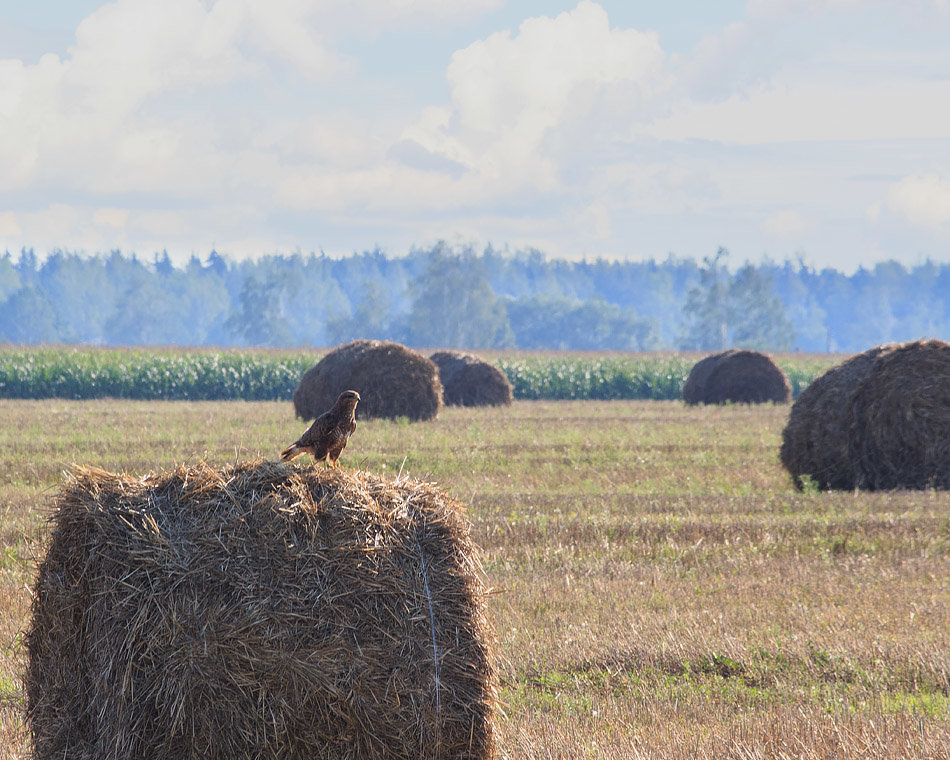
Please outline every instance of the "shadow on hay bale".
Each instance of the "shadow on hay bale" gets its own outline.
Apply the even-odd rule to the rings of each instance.
[[[255,462],[220,471],[202,466],[136,479],[90,468],[76,468],[57,499],[51,544],[36,581],[31,626],[27,636],[27,717],[38,760],[67,757],[126,758],[493,758],[495,682],[491,658],[492,634],[484,616],[481,572],[460,506],[430,484],[410,481],[388,482],[368,474],[295,468],[281,463]]]
[[[950,343],[930,339],[899,345],[877,357],[867,377],[855,387],[850,399],[848,450],[857,488],[868,490],[950,488]]]
[[[387,418],[406,417],[413,421],[433,419],[437,415],[443,404],[442,390],[437,367],[426,357],[400,344],[382,341],[358,340],[340,346],[331,351],[305,373],[292,398],[297,416],[306,419],[315,418],[331,407],[340,393],[351,388],[359,392],[361,399],[357,412],[357,418]]]
[[[893,349],[893,344],[876,347],[857,355],[830,369],[807,386],[797,398],[791,408],[788,421],[783,431],[780,459],[798,489],[803,489],[805,475],[820,489],[851,490],[857,485],[849,451],[850,399],[855,387],[868,377],[877,358]]]
[[[497,367],[472,354],[455,351],[438,351],[428,357],[437,365],[443,389],[443,397],[445,404],[463,406],[488,406],[511,405],[513,401],[512,387],[504,373]]]
[[[687,404],[694,404],[705,403],[705,385],[709,375],[721,360],[737,352],[734,348],[725,351],[709,355],[697,362],[691,370],[683,387],[682,393],[683,399]]]
[[[683,387],[683,399],[687,404],[758,403],[774,402],[787,404],[791,399],[791,386],[784,372],[766,355],[757,351],[730,349],[707,357],[695,364]]]

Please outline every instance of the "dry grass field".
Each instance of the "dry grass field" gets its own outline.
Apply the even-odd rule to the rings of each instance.
[[[362,422],[342,457],[343,466],[432,480],[468,505],[489,582],[496,590],[489,609],[497,632],[504,713],[499,722],[503,758],[950,758],[950,492],[796,493],[777,459],[787,406],[688,408],[678,402],[517,402],[509,410],[446,408],[433,423]],[[273,458],[305,429],[289,403],[54,401],[0,401],[0,759],[29,756],[22,714],[23,645],[36,562],[44,552],[49,501],[70,462],[137,474],[204,460],[215,466],[260,456]]]

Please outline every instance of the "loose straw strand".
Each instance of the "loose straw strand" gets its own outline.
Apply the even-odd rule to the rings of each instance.
[[[433,605],[427,577],[427,567],[421,543],[417,539],[417,545],[421,562],[423,580],[428,604],[433,651],[434,663],[435,693],[436,703],[437,729],[441,734],[441,712],[440,689],[439,660]]]

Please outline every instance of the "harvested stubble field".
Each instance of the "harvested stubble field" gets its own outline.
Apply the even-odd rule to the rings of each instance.
[[[413,424],[378,420],[362,422],[342,458],[343,466],[431,479],[469,506],[489,583],[498,590],[490,609],[498,637],[504,714],[498,722],[502,755],[508,758],[950,758],[950,492],[836,493],[796,492],[777,458],[787,406],[688,407],[674,401],[518,402],[506,409],[446,408],[434,422]],[[71,461],[134,474],[204,460],[215,466],[277,453],[304,430],[288,402],[45,401],[0,401],[0,758],[29,756],[22,714],[23,643],[36,560],[44,552],[48,501]]]

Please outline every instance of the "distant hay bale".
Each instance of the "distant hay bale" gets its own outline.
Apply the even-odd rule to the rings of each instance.
[[[857,355],[830,369],[807,386],[792,405],[787,423],[783,431],[780,459],[796,486],[801,489],[806,475],[819,489],[852,490],[857,483],[849,452],[851,396],[855,388],[869,376],[876,359],[894,349],[893,344],[876,347]]]
[[[76,468],[57,498],[51,543],[36,580],[27,649],[27,718],[38,760],[61,758],[341,758],[492,758],[495,754],[494,723],[496,684],[491,655],[493,637],[483,611],[485,588],[462,508],[431,484],[258,461],[218,471],[204,465],[136,479],[91,468]]]
[[[857,488],[868,490],[950,488],[950,343],[938,340],[912,342],[895,347],[876,358],[867,377],[855,387],[850,400],[848,450]]]
[[[791,386],[784,372],[766,355],[757,351],[730,349],[704,358],[693,367],[683,389],[683,399],[687,404],[758,403],[774,402],[787,404],[791,398]]]
[[[440,351],[431,354],[430,358],[438,368],[443,390],[444,403],[448,405],[471,406],[488,406],[511,405],[513,401],[512,387],[504,373],[497,367],[472,354],[455,351]]]
[[[357,418],[387,418],[406,417],[412,421],[433,419],[444,404],[437,366],[424,356],[400,344],[382,341],[358,340],[340,346],[327,354],[304,374],[293,396],[293,402],[297,415],[305,420],[315,418],[331,407],[340,393],[348,389],[359,391],[361,400],[357,410]]]

